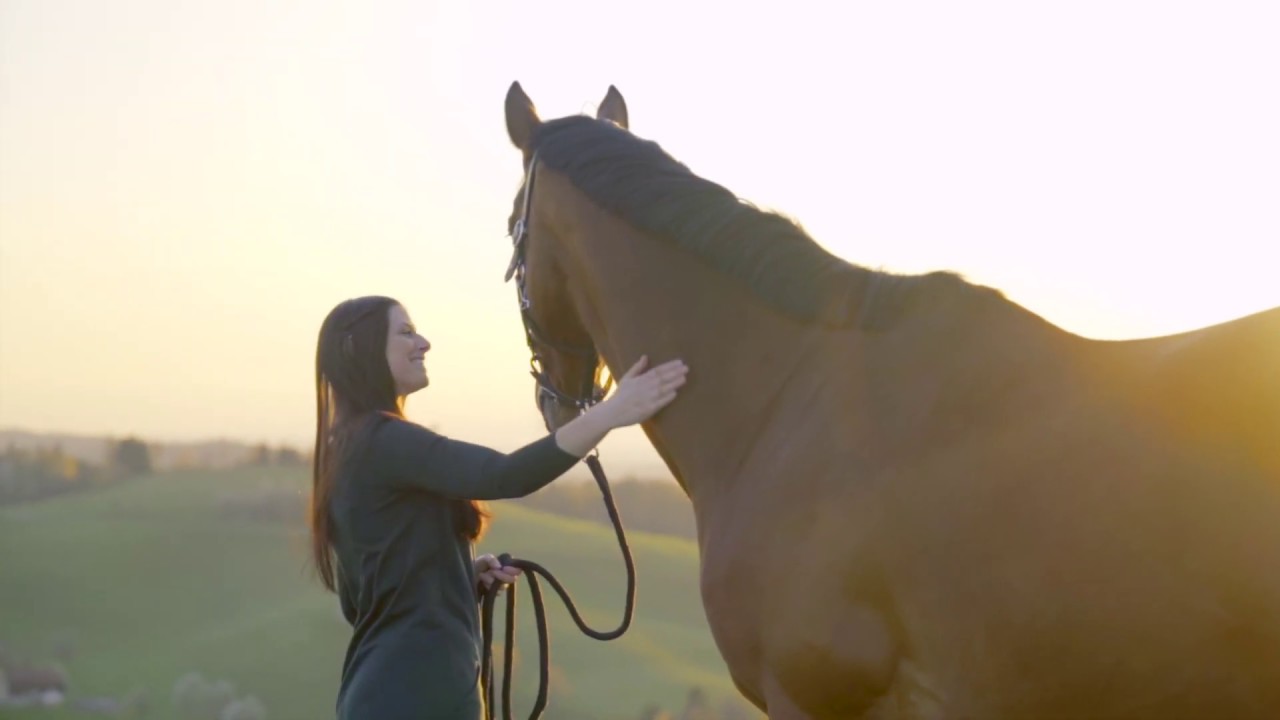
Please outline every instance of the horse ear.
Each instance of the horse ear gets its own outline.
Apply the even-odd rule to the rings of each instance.
[[[511,84],[505,100],[505,110],[507,131],[513,144],[520,150],[527,150],[534,133],[541,124],[534,105],[517,81]]]
[[[610,85],[605,97],[598,107],[597,119],[612,121],[624,129],[629,129],[628,111],[624,98],[614,85]]]

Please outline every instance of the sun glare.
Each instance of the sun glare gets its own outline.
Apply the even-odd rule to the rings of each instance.
[[[4,4],[0,112],[0,425],[197,437],[228,433],[305,442],[310,425],[309,362],[319,318],[341,298],[372,292],[400,295],[436,344],[432,391],[411,405],[421,418],[506,447],[541,429],[528,398],[527,354],[511,287],[500,280],[511,250],[503,233],[521,168],[503,125],[502,99],[511,81],[520,80],[545,118],[593,111],[611,83],[627,98],[633,130],[740,197],[798,220],[821,245],[854,264],[906,273],[949,268],[990,286],[1068,330],[1096,338],[1140,337],[1188,330],[1280,304],[1267,248],[1280,231],[1274,205],[1280,112],[1266,67],[1279,67],[1270,9],[1244,24],[1158,6],[1136,9],[1027,10],[1004,26],[973,8],[939,7],[931,24],[896,6],[854,7],[848,19],[814,8],[761,15],[734,11],[730,30],[724,3],[681,4],[679,23],[663,13],[579,2],[551,15],[457,3],[357,12],[218,13],[146,1],[125,12],[102,6],[69,15],[39,1]],[[741,42],[766,33],[780,44],[763,54]],[[1178,31],[1153,35],[1143,30],[1153,13]],[[630,456],[657,460],[636,436]]]

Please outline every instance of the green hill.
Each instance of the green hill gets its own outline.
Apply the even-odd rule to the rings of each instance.
[[[54,637],[70,641],[75,653],[62,663],[72,680],[68,702],[60,709],[5,710],[13,717],[51,718],[87,717],[73,708],[76,697],[147,691],[151,718],[179,718],[170,700],[176,680],[190,672],[231,681],[240,693],[260,698],[272,719],[330,718],[348,630],[333,597],[310,578],[302,511],[306,480],[299,470],[266,469],[167,473],[108,488],[26,505],[0,508],[0,642],[12,653],[39,661],[49,658]],[[594,641],[578,633],[556,595],[547,587],[551,628],[552,692],[546,718],[639,718],[645,706],[658,705],[676,714],[694,687],[703,688],[716,708],[736,696],[707,630],[698,596],[695,545],[676,538],[629,532],[639,575],[637,616],[627,636],[611,642]],[[621,558],[611,529],[498,502],[495,524],[478,550],[510,553],[542,563],[563,581],[594,628],[613,628],[622,616],[625,582]],[[521,588],[518,616],[519,652],[517,717],[527,717],[537,673],[533,618],[527,588]],[[278,518],[281,506],[294,518]],[[501,634],[501,602],[495,624]]]

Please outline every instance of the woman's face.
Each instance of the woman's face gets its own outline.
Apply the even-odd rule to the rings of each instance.
[[[405,396],[424,388],[429,384],[425,363],[425,354],[432,346],[422,335],[418,334],[405,309],[399,305],[392,305],[389,309],[386,355],[388,366],[396,387],[397,396]]]

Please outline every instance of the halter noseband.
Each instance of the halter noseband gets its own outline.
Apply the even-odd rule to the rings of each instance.
[[[531,372],[538,386],[538,404],[541,411],[543,399],[551,398],[561,405],[582,411],[603,400],[607,390],[596,381],[596,373],[599,366],[599,357],[593,343],[584,347],[558,343],[546,336],[530,312],[532,304],[526,289],[526,252],[529,240],[529,221],[538,159],[536,150],[530,161],[525,181],[521,213],[512,230],[513,254],[505,275],[504,282],[516,278],[517,297],[528,346],[531,352],[530,364]],[[583,358],[587,361],[587,371],[579,386],[579,394],[571,395],[558,389],[548,376],[544,364],[544,360],[538,349],[539,345],[555,351]]]

